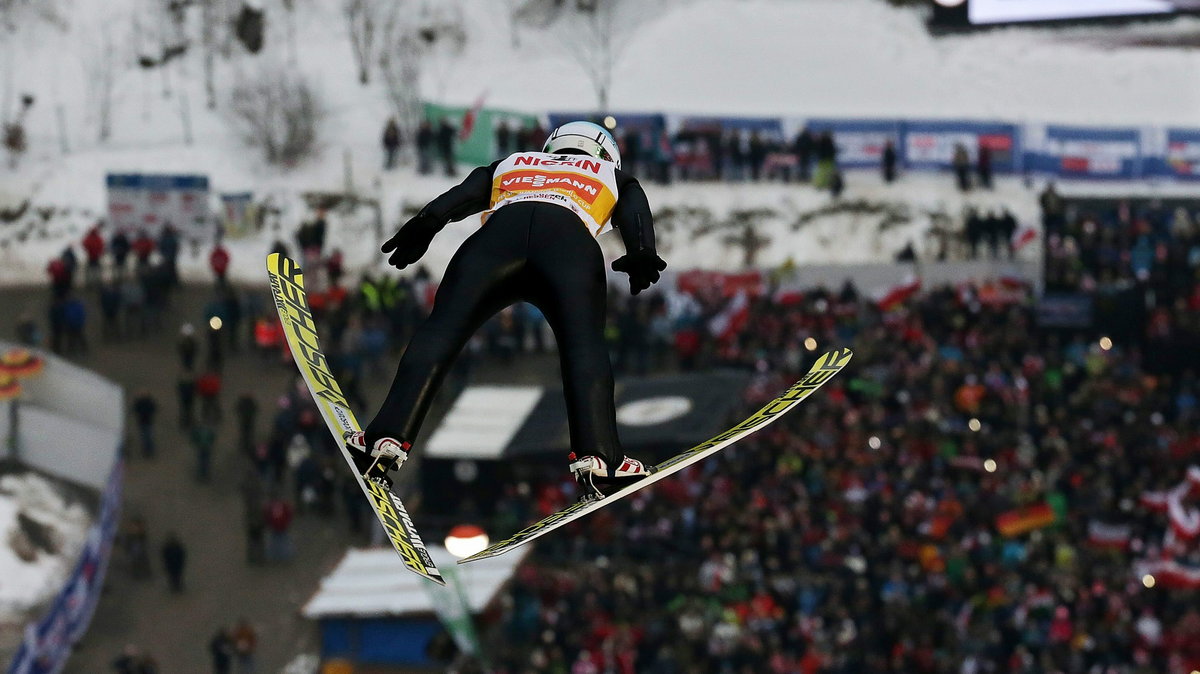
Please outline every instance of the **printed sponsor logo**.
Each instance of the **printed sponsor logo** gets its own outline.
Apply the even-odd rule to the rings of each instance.
[[[320,350],[316,335],[315,322],[304,300],[303,287],[289,283],[277,282],[276,302],[281,302],[281,314],[285,319],[285,326],[293,338],[293,350],[297,360],[305,365],[311,376],[315,395],[347,409],[349,405],[329,370],[325,356]],[[282,277],[275,277],[272,281],[283,281]]]
[[[616,414],[619,423],[630,426],[649,426],[663,423],[684,416],[692,410],[692,402],[689,398],[682,396],[661,396],[627,403],[618,408]]]
[[[586,159],[544,159],[540,157],[529,155],[518,155],[515,160],[515,166],[569,166],[583,169],[595,174],[599,174],[601,167],[600,161]]]
[[[503,189],[509,191],[556,190],[568,192],[587,204],[592,204],[604,188],[603,184],[598,180],[577,174],[555,173],[531,170],[505,172],[499,179],[499,186]]]
[[[423,574],[427,573],[427,566],[414,546],[410,543],[401,518],[391,501],[391,494],[381,485],[374,481],[364,480],[367,490],[376,506],[380,521],[389,537],[402,557],[402,561],[411,569]]]
[[[415,526],[406,510],[395,495],[387,492],[392,501],[396,511],[404,525],[404,530],[408,539],[419,557],[428,569],[437,569],[433,561],[431,556],[417,535]]]
[[[355,429],[355,424],[352,422],[350,413],[345,407],[331,400],[330,408],[338,421],[338,425],[342,428],[344,432],[353,432]]]

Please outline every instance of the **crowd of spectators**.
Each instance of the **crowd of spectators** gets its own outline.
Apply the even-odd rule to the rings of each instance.
[[[1043,222],[1046,233],[1045,258],[1045,283],[1047,292],[1066,301],[1082,303],[1110,333],[1127,338],[1131,331],[1144,330],[1150,341],[1146,349],[1168,365],[1181,358],[1186,358],[1195,345],[1186,341],[1195,330],[1196,317],[1200,308],[1200,287],[1196,282],[1200,259],[1200,231],[1195,220],[1196,204],[1185,201],[1167,203],[1157,200],[1092,200],[1067,204],[1055,191],[1049,190],[1042,196]]]
[[[1200,227],[1197,223],[1195,205],[1190,203],[1165,204],[1157,200],[1098,200],[1068,205],[1050,188],[1042,197],[1043,223],[1047,238],[1046,253],[1046,281],[1048,289],[1068,291],[1108,290],[1142,284],[1155,290],[1155,306],[1170,307],[1178,299],[1189,299],[1195,288],[1195,269],[1200,263]]]
[[[22,342],[36,346],[46,346],[56,353],[82,356],[88,353],[88,306],[83,293],[92,293],[99,311],[101,340],[114,342],[162,334],[164,313],[180,283],[179,259],[183,242],[177,229],[168,223],[155,232],[142,229],[134,231],[112,228],[102,220],[90,227],[77,245],[69,245],[47,263],[46,271],[51,291],[51,301],[47,310],[48,335],[44,334],[38,321],[28,315],[21,317],[18,336]],[[226,280],[230,259],[229,251],[218,241],[210,249],[208,260],[219,293],[235,293]],[[83,253],[82,274],[80,257],[77,248]]]
[[[981,287],[941,288],[921,294],[899,310],[884,311],[849,287],[837,293],[765,294],[752,303],[745,330],[726,340],[707,329],[729,298],[714,290],[681,300],[661,297],[621,299],[609,330],[617,369],[640,371],[669,367],[743,366],[760,374],[746,394],[747,410],[762,403],[799,374],[810,360],[807,341],[856,349],[852,370],[785,420],[720,455],[543,543],[515,582],[495,646],[503,653],[498,671],[965,672],[1187,672],[1200,666],[1200,613],[1194,608],[1195,590],[1156,590],[1133,573],[1133,562],[1160,552],[1168,523],[1140,505],[1144,493],[1171,488],[1197,459],[1197,352],[1200,243],[1187,209],[1119,204],[1111,211],[1068,213],[1051,187],[1043,201],[1047,214],[1047,288],[1077,291],[1099,300],[1108,288],[1134,289],[1151,314],[1120,335],[1092,329],[1056,330],[1042,327],[1029,289]],[[514,486],[496,509],[498,535],[573,499],[575,486],[565,479],[528,490]],[[999,519],[1049,503],[1057,508],[1054,520],[1021,535],[1005,534]],[[1200,564],[1195,546],[1184,549],[1184,563]]]
[[[1131,562],[1161,541],[1166,522],[1137,507],[1142,491],[1173,485],[1197,456],[1195,357],[1163,372],[1149,356],[1153,334],[1122,344],[1098,341],[1088,334],[1039,331],[1028,291],[948,288],[928,291],[887,313],[848,287],[837,293],[814,291],[782,301],[767,294],[752,304],[746,329],[726,341],[704,331],[704,317],[720,309],[702,302],[693,324],[705,364],[747,367],[759,374],[744,396],[747,410],[766,402],[805,369],[811,359],[804,341],[856,350],[851,368],[798,410],[737,446],[545,541],[515,581],[496,642],[503,672],[1060,672],[1187,672],[1200,665],[1200,617],[1193,592],[1147,589],[1131,570]],[[574,485],[566,479],[541,486],[531,514],[515,489],[497,507],[501,529],[514,527],[512,512],[537,516],[574,498]],[[1053,522],[1022,535],[1003,535],[996,518],[1048,502],[1062,510]],[[1093,522],[1127,527],[1125,541],[1092,541]]]

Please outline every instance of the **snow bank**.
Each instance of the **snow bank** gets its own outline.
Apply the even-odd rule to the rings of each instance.
[[[32,473],[6,475],[0,478],[0,576],[0,620],[20,619],[24,612],[58,591],[75,563],[86,537],[91,517],[83,506],[67,501],[52,481]],[[22,535],[18,518],[21,514],[35,522],[51,543],[52,551],[29,545],[28,538]],[[27,560],[18,553],[18,548],[23,548],[26,555],[32,550],[32,558]],[[14,546],[16,539],[23,540]]]

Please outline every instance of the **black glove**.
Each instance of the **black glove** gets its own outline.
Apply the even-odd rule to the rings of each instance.
[[[381,252],[386,253],[391,252],[389,263],[398,269],[403,269],[419,260],[427,250],[433,238],[444,224],[434,217],[422,211],[408,221],[388,240],[381,247]]]
[[[666,267],[666,263],[653,250],[643,249],[625,255],[614,261],[611,266],[614,271],[623,272],[629,276],[630,290],[631,294],[636,295],[640,292],[659,280],[660,274]]]

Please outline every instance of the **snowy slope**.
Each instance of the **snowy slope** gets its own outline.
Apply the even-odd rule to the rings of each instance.
[[[403,203],[418,204],[446,186],[444,179],[414,177],[409,171],[380,175],[378,135],[391,106],[377,72],[368,86],[359,85],[339,0],[297,0],[291,15],[279,0],[266,0],[266,49],[254,58],[238,52],[217,60],[217,108],[206,109],[202,59],[198,47],[166,68],[144,70],[136,66],[137,55],[155,50],[170,27],[151,0],[49,0],[18,4],[15,33],[6,33],[0,54],[8,82],[0,78],[0,104],[12,111],[21,92],[37,97],[27,119],[31,149],[16,172],[0,166],[0,206],[10,207],[31,195],[35,206],[58,208],[50,223],[29,219],[0,229],[0,282],[42,280],[45,259],[82,235],[85,225],[105,209],[104,174],[114,171],[209,173],[214,192],[249,191],[277,195],[286,229],[306,216],[297,196],[303,189],[341,190],[348,174],[355,189],[380,199],[390,229]],[[1051,31],[1013,27],[975,35],[933,38],[924,29],[919,11],[896,9],[879,0],[646,0],[636,24],[619,32],[612,109],[725,114],[948,117],[1084,123],[1193,124],[1200,103],[1194,55],[1181,50],[1108,48],[1097,45],[1131,29],[1098,27]],[[438,7],[460,7],[468,37],[462,56],[430,58],[425,64],[421,94],[433,100],[467,105],[486,91],[488,105],[536,112],[592,107],[595,95],[569,50],[569,27],[564,19],[543,28],[518,26],[519,46],[514,47],[507,16],[495,0],[441,0]],[[318,92],[323,112],[318,156],[287,170],[267,165],[243,141],[242,131],[228,112],[232,88],[239,82],[266,76],[292,60]],[[877,239],[871,231],[833,247],[821,245],[821,228],[847,232],[855,223],[833,218],[793,234],[777,223],[765,225],[774,243],[760,261],[810,257],[858,260],[886,258],[918,231],[894,230]],[[651,191],[657,205],[684,206],[701,200],[720,212],[762,204],[786,214],[820,207],[826,197],[797,187],[682,186]],[[944,177],[908,178],[895,189],[852,175],[848,197],[887,201],[919,212],[940,206],[953,216],[963,203]],[[109,43],[114,48],[112,136],[99,142],[97,89]],[[677,241],[675,254],[683,263],[716,266],[732,256],[717,236],[705,241]],[[259,279],[258,259],[270,246],[269,237],[235,244],[234,276]],[[356,226],[342,244],[352,265],[373,260],[373,241]],[[1032,213],[1033,194],[1007,182],[997,196],[1026,216]],[[461,227],[431,251],[432,267],[439,268]],[[1180,19],[1154,31],[1195,30],[1200,21]],[[192,275],[206,276],[201,254],[187,266]],[[19,229],[45,230],[44,235],[16,236]],[[194,11],[185,30],[199,36]]]

